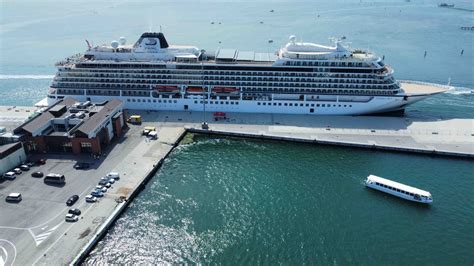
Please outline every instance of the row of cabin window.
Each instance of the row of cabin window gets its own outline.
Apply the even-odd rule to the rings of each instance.
[[[297,84],[302,83],[314,85],[328,83],[335,84],[376,85],[381,85],[393,83],[393,80],[387,79],[388,80],[380,79],[366,79],[354,78],[350,79],[344,78],[319,78],[315,79],[311,78],[286,78],[258,77],[248,78],[244,77],[226,78],[217,77],[213,78],[202,78],[198,76],[194,77],[194,76],[187,77],[182,75],[175,77],[170,76],[168,77],[162,77],[151,79],[139,79],[101,78],[83,77],[85,78],[69,77],[61,77],[53,79],[56,82],[72,82],[103,83],[136,84],[135,85],[159,83],[173,81],[180,81],[178,83],[185,81],[191,82],[192,80],[197,81],[205,80],[204,81],[210,84],[229,81],[235,81],[236,84],[264,85],[268,84],[272,86],[287,86],[287,83],[295,83]]]
[[[254,75],[244,74],[238,73],[232,73],[230,79],[249,78],[270,78],[281,79],[298,77],[305,78],[355,78],[375,79],[384,80],[384,77],[374,73],[323,73],[319,72],[305,73],[297,73],[293,75],[288,74],[286,75],[270,72],[256,73],[260,75]],[[64,73],[60,72],[56,73],[58,78],[76,77],[99,78],[121,78],[144,79],[160,79],[167,76],[173,75],[177,75],[181,76],[188,75],[192,77],[202,77],[202,73],[189,73],[180,71],[175,73],[156,73],[151,75],[147,75],[132,73],[121,74],[113,73],[105,73],[95,74],[87,72],[66,72]],[[205,74],[204,79],[211,80],[218,77],[227,76],[219,73],[214,74]]]
[[[293,106],[308,107],[331,107],[331,105],[332,104],[311,104],[305,103],[307,104],[299,103],[301,104],[295,103],[281,103],[272,102],[274,103],[268,102],[258,102],[257,105],[261,105],[266,106],[264,105],[273,106]],[[335,107],[352,107],[352,105],[345,105],[337,104],[339,105],[333,104],[332,106]]]
[[[239,105],[239,102],[235,101],[237,102],[232,101],[228,102],[230,101],[205,101],[205,104],[223,104],[230,105],[228,104],[235,105]],[[201,101],[194,101],[195,104],[199,104],[197,103],[203,104],[203,103],[202,99]]]
[[[360,62],[330,62],[310,61],[286,61],[284,65],[301,66],[330,66],[337,67],[335,66],[352,67],[371,67],[372,65]]]
[[[152,99],[154,100],[148,99],[127,99],[127,102],[142,102],[147,103],[145,102],[151,103],[151,102],[155,103],[159,102],[157,103],[177,103],[177,100],[160,100]]]
[[[293,90],[300,90],[299,87],[303,91],[315,91],[316,88],[321,89],[354,89],[359,90],[363,89],[378,90],[384,90],[397,89],[398,87],[394,84],[388,85],[390,84],[345,84],[323,83],[319,84],[301,83],[290,84],[278,83],[264,83],[260,84],[251,82],[228,82],[222,81],[220,82],[213,82],[207,83],[212,85],[233,86],[253,86],[251,87],[244,87],[241,89],[256,91],[264,90],[283,91],[291,91],[294,89],[288,87],[298,87]],[[53,82],[52,86],[55,87],[78,88],[116,88],[149,89],[152,84],[148,85],[142,84],[134,84],[94,83],[90,82],[86,83],[72,84],[61,82]],[[159,84],[176,84],[175,82],[167,81],[163,81]],[[193,82],[189,81],[185,82],[183,81],[181,84],[193,85]]]
[[[161,75],[167,74],[178,75],[187,74],[192,75],[196,74],[201,75],[226,75],[249,76],[266,76],[289,77],[295,77],[299,76],[304,77],[315,77],[320,76],[319,73],[324,72],[323,76],[324,75],[358,75],[368,75],[372,76],[377,73],[357,73],[353,72],[341,73],[337,73],[329,72],[331,68],[317,68],[315,72],[296,72],[298,71],[290,72],[268,71],[224,71],[226,70],[218,71],[204,71],[202,74],[202,70],[191,71],[175,70],[167,70],[157,69],[156,71],[140,70],[136,70],[132,69],[130,70],[108,69],[101,70],[97,69],[80,69],[76,68],[71,71],[67,71],[59,70],[59,76],[62,76],[62,73],[67,73],[72,76],[78,73],[102,73],[116,77],[117,73],[123,73],[123,77],[133,77],[133,75],[139,73]],[[89,76],[88,74],[84,76]]]
[[[387,188],[394,191],[402,193],[407,195],[414,196],[414,193],[410,193],[399,189],[394,188],[390,186],[389,186],[376,182],[377,185],[382,187]]]

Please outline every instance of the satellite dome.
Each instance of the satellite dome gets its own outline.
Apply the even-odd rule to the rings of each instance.
[[[119,45],[118,41],[114,40],[111,42],[111,46],[115,49],[117,49]]]
[[[289,38],[289,40],[291,43],[295,43],[296,39],[296,36],[295,35],[291,35]]]
[[[119,41],[121,45],[125,45],[126,43],[126,38],[122,36],[123,37],[120,37]]]

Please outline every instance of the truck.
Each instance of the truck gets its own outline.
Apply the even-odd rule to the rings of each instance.
[[[141,116],[139,115],[131,115],[127,121],[132,124],[141,124],[142,122]]]

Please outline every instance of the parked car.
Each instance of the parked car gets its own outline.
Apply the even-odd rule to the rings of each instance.
[[[95,190],[91,192],[91,195],[95,197],[103,197],[104,195],[104,193],[99,190]]]
[[[9,180],[13,180],[17,177],[16,176],[15,172],[9,171],[11,172],[8,172],[4,174],[4,178]]]
[[[74,166],[74,167],[76,170],[87,169],[90,167],[90,164],[86,162],[77,162]]]
[[[98,185],[104,186],[108,188],[112,187],[111,186],[111,182],[110,184],[109,180],[100,180],[98,183]]]
[[[82,212],[78,209],[76,208],[72,208],[68,210],[68,213],[71,214],[79,216],[81,213]]]
[[[79,198],[79,196],[78,195],[74,195],[72,196],[66,201],[66,205],[68,206],[72,206]]]
[[[31,168],[27,165],[24,164],[19,167],[22,171],[29,171],[30,169]]]
[[[44,165],[46,163],[46,159],[42,158],[43,159],[38,159],[36,162],[37,165]]]
[[[99,185],[97,187],[96,185],[96,190],[98,190],[104,193],[106,193],[108,189],[107,188],[107,187]]]
[[[22,170],[19,168],[15,168],[12,170],[16,175],[17,173],[17,175],[22,173]]]
[[[37,171],[35,173],[34,171],[31,175],[32,177],[36,177],[40,178],[44,176],[43,172]]]
[[[65,218],[65,221],[68,222],[77,222],[78,220],[78,216],[73,214],[68,213]]]
[[[85,198],[85,201],[91,203],[96,202],[97,200],[97,198],[91,195],[87,195]]]
[[[109,178],[112,178],[116,180],[119,180],[120,178],[120,176],[118,172],[111,172],[107,174],[108,179]]]
[[[32,167],[36,164],[32,163],[34,162],[29,161],[25,162],[26,165],[31,168]]]
[[[100,179],[106,181],[109,183],[114,184],[115,183],[115,179],[114,178],[110,178],[107,176],[103,177]]]
[[[20,193],[10,193],[6,198],[5,200],[8,202],[20,202],[22,199],[22,197]]]

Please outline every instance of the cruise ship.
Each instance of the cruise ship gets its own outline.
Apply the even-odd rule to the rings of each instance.
[[[333,47],[297,41],[295,36],[290,36],[288,43],[274,53],[264,53],[221,48],[214,52],[209,52],[193,46],[169,45],[163,33],[147,32],[142,34],[134,44],[127,44],[126,39],[122,37],[117,41],[112,41],[110,45],[92,46],[87,41],[88,47],[85,53],[72,56],[56,64],[58,70],[48,91],[47,99],[48,105],[65,97],[72,97],[80,101],[100,102],[116,98],[124,101],[124,108],[131,109],[189,111],[268,113],[324,115],[358,115],[402,111],[408,105],[432,95],[445,91],[447,88],[440,86],[425,86],[421,84],[399,82],[393,77],[394,70],[380,58],[368,51],[352,49],[335,38]]]

